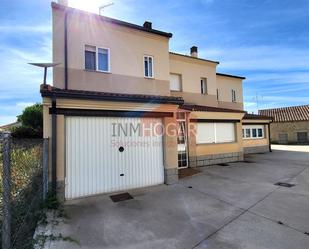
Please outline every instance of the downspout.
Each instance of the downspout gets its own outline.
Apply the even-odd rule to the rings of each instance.
[[[68,12],[69,11],[65,10],[64,25],[64,84],[65,82],[64,87],[66,91],[68,88],[68,33],[67,29],[68,23]]]
[[[268,123],[268,136],[269,148],[269,152],[272,152],[271,145],[271,136],[270,127],[270,123]]]
[[[52,135],[51,133],[52,139],[52,173],[51,171],[52,179],[52,194],[55,195],[57,191],[57,162],[56,164],[57,156],[57,125],[56,102],[56,98],[54,95],[52,98],[52,110],[51,108],[52,116]]]

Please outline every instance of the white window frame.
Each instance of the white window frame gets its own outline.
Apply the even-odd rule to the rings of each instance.
[[[206,144],[204,145],[209,144],[221,144],[236,143],[237,141],[237,132],[235,123],[229,122],[223,122],[226,123],[233,124],[234,128],[234,139],[232,141],[222,142],[218,142],[217,139],[217,126],[218,122],[210,122],[208,123],[212,123],[214,128],[213,133],[214,131],[214,142],[210,143],[206,142],[199,142],[199,140],[200,139],[196,138],[196,144],[201,145]],[[197,124],[199,124],[198,122]],[[201,122],[200,124],[202,124]],[[196,135],[198,135],[197,133]]]
[[[84,61],[84,70],[88,71],[92,71],[94,70],[86,69],[86,65],[85,56],[86,46],[95,47],[96,59],[96,63],[94,72],[100,72],[107,73],[111,73],[111,69],[110,48],[106,47],[99,46],[91,44],[84,44],[84,57],[83,55]],[[99,69],[99,49],[104,49],[108,51],[108,69],[107,71]]]
[[[200,82],[201,94],[203,95],[207,95],[208,93],[208,91],[207,78],[203,77],[200,78]],[[204,84],[201,83],[203,82]]]
[[[179,77],[180,83],[179,81],[180,86],[180,90],[175,90],[171,89],[171,82],[170,85],[170,91],[175,92],[182,92],[183,89],[182,84],[182,74],[174,73],[170,73],[170,78],[172,74],[173,75],[177,75]]]
[[[243,139],[251,140],[252,139],[265,139],[265,126],[266,125],[262,124],[258,126],[250,125],[245,125],[241,128],[244,130],[243,135]],[[258,130],[261,129],[262,129],[262,136],[259,136]],[[253,136],[253,130],[256,130],[256,135],[258,136],[254,137]],[[250,136],[247,136],[246,130],[250,130]],[[264,126],[262,127],[259,126]]]
[[[144,55],[143,58],[143,73],[145,78],[154,79],[154,57],[150,55]],[[152,76],[146,76],[145,73],[145,58],[147,58],[147,62],[149,67],[149,58],[153,59],[152,60],[152,68],[151,66],[152,72]]]

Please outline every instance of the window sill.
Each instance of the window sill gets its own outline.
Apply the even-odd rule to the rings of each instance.
[[[196,143],[196,145],[213,145],[228,144],[234,144],[238,142],[236,141],[232,141],[234,142],[229,142],[215,143]]]
[[[84,71],[89,72],[100,73],[107,74],[111,74],[111,71],[102,71],[96,70],[84,69]]]
[[[259,137],[255,138],[254,137],[250,138],[242,138],[245,140],[258,140],[265,139],[265,137]]]
[[[144,76],[145,79],[154,80],[155,78],[154,77],[150,77]]]

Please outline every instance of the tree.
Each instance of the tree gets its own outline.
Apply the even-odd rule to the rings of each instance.
[[[22,123],[22,126],[34,128],[32,129],[42,129],[43,127],[43,109],[42,105],[37,103],[31,106],[25,108],[23,112],[19,117],[18,115],[18,121]]]
[[[16,138],[42,138],[43,132],[43,108],[41,104],[34,104],[34,105],[27,107],[23,110],[22,114],[18,116],[18,121],[21,122],[21,126],[13,128],[12,131],[12,136]]]

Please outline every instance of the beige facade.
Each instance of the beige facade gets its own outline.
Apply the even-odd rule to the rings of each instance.
[[[243,101],[242,77],[219,74],[216,70],[218,62],[198,58],[197,46],[191,48],[192,56],[188,56],[169,52],[169,33],[154,30],[146,26],[139,26],[69,8],[53,3],[53,61],[60,64],[55,67],[53,71],[54,88],[48,86],[46,92],[51,91],[48,96],[42,94],[44,110],[44,137],[49,137],[52,145],[52,137],[56,138],[56,163],[52,161],[52,156],[50,156],[50,167],[56,165],[58,183],[64,183],[66,176],[66,163],[65,159],[66,143],[66,117],[71,114],[58,114],[56,110],[74,110],[76,115],[80,110],[85,116],[95,111],[118,112],[167,113],[172,115],[162,117],[162,122],[165,128],[175,129],[164,134],[163,144],[164,166],[166,183],[176,182],[178,178],[179,155],[179,136],[175,130],[179,121],[176,117],[178,112],[186,112],[185,121],[187,130],[183,133],[187,135],[186,153],[190,167],[202,166],[243,160],[244,147],[262,146],[267,145],[266,138],[259,141],[244,141],[242,137]],[[217,122],[227,124],[231,127],[231,132],[234,136],[233,142],[198,143],[195,132],[198,122]],[[107,49],[108,53],[109,72],[85,70],[85,46]],[[153,60],[153,77],[149,78],[145,76],[144,56],[150,56]],[[171,74],[179,75],[181,84],[180,91],[171,91],[170,78]],[[181,109],[183,104],[215,108],[211,110],[200,111]],[[169,101],[162,103],[154,103],[155,96],[168,96]],[[67,71],[65,66],[65,24],[67,24]],[[115,93],[107,99],[99,99],[98,96],[102,96],[107,93]],[[125,94],[126,101],[114,100],[112,96],[120,97]],[[56,104],[51,114],[52,100],[57,95]],[[52,127],[52,116],[57,118],[56,127]],[[206,91],[202,86],[201,79],[206,83]],[[56,128],[56,137],[51,131]],[[67,86],[65,79],[67,73]],[[138,96],[139,101],[134,100]]]
[[[298,133],[307,133],[307,141],[309,141],[309,121],[298,121],[296,122],[275,122],[271,124],[271,139],[272,143],[286,143],[295,144],[300,143],[299,139],[298,138]],[[288,139],[285,141],[283,141],[285,136]],[[280,138],[281,135],[281,140]]]
[[[68,88],[73,89],[95,91],[125,93],[151,94],[158,95],[170,95],[169,88],[169,63],[168,54],[169,38],[141,31],[111,23],[100,18],[99,16],[79,11],[68,11],[67,25],[68,39],[68,75],[69,81]],[[57,7],[53,7],[53,61],[61,64],[55,67],[53,73],[54,87],[64,88],[64,18],[65,14],[64,9]],[[95,46],[98,48],[107,48],[110,52],[110,72],[94,72],[85,70],[85,45]],[[153,56],[154,64],[154,79],[149,79],[144,77],[143,64],[144,55]]]

